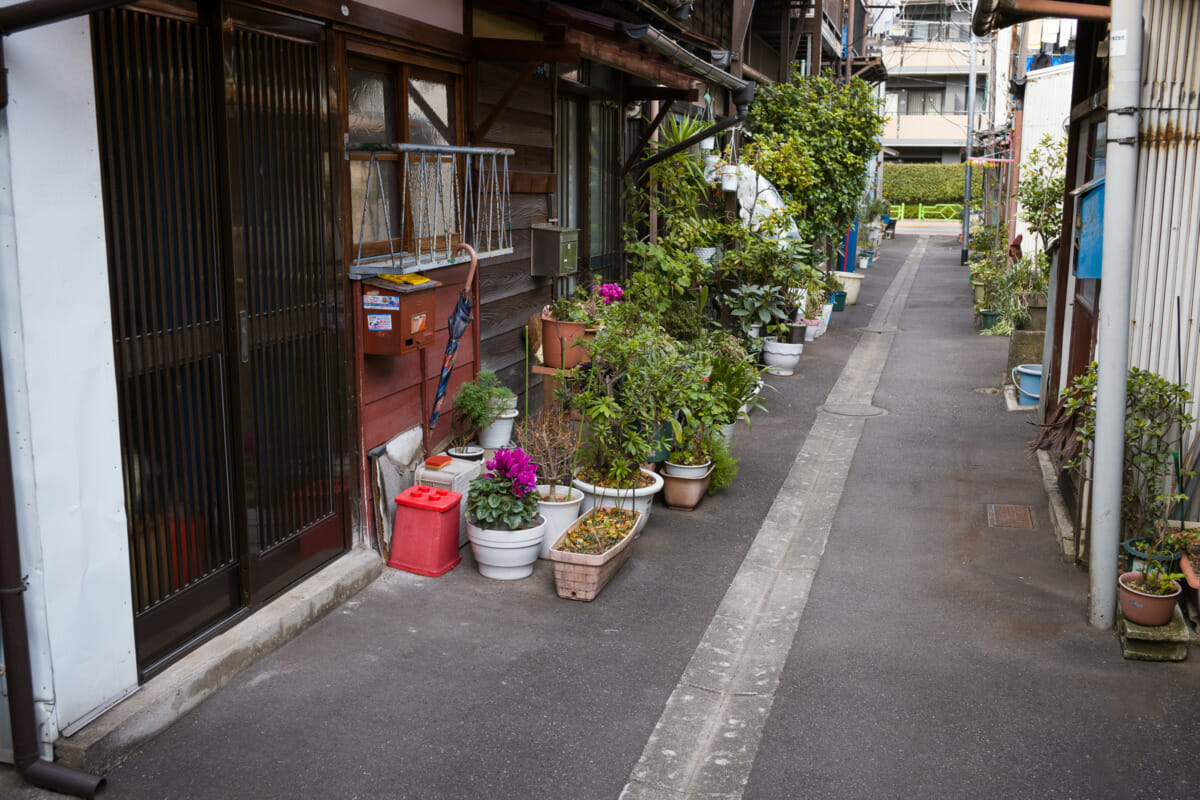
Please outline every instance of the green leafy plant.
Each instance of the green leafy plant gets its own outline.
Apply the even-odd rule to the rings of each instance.
[[[781,288],[777,286],[764,286],[753,284],[743,284],[732,289],[726,294],[724,300],[731,315],[737,319],[744,335],[749,336],[752,324],[759,323],[765,325],[784,319],[784,311]]]
[[[494,401],[512,397],[513,393],[501,384],[494,373],[482,369],[473,380],[464,383],[459,389],[452,403],[455,416],[455,431],[454,440],[457,447],[465,446],[478,429],[491,424],[497,415]]]
[[[1192,397],[1186,387],[1172,382],[1152,372],[1132,366],[1127,375],[1121,516],[1126,538],[1160,542],[1162,537],[1159,527],[1171,505],[1187,499],[1187,495],[1167,489],[1182,437],[1196,421],[1183,409]],[[1076,415],[1080,421],[1076,433],[1079,449],[1066,466],[1080,469],[1090,457],[1095,435],[1096,362],[1094,362],[1063,392],[1063,405],[1068,415]],[[1196,473],[1177,469],[1175,477],[1181,481]]]
[[[723,437],[718,437],[712,444],[710,448],[710,456],[713,464],[709,487],[707,493],[711,495],[720,489],[731,485],[738,472],[738,459],[733,456],[728,443]]]
[[[529,527],[538,516],[536,481],[537,466],[520,447],[498,450],[493,458],[487,461],[485,465],[489,471],[471,482],[467,503],[467,514],[472,523],[481,528],[496,530],[516,530]]]
[[[1017,194],[1021,217],[1038,239],[1036,252],[1044,253],[1051,241],[1060,235],[1062,222],[1062,207],[1065,185],[1066,139],[1044,134],[1039,143],[1022,162]]]
[[[570,381],[570,406],[580,412],[582,417],[577,463],[590,482],[620,488],[630,488],[639,468],[654,451],[654,437],[664,425],[671,427],[677,407],[677,392],[689,369],[677,343],[654,321],[645,317],[635,305],[626,303],[611,307],[604,327],[594,341],[583,343],[590,356],[590,365],[577,369]]]
[[[760,86],[746,123],[752,139],[745,150],[747,160],[780,189],[799,228],[802,240],[812,242],[842,234],[856,213],[868,179],[866,163],[878,153],[878,140],[884,120],[878,99],[868,84],[856,78],[842,86],[827,75],[805,76],[796,69],[789,81]]]
[[[944,203],[962,204],[964,198],[965,176],[965,164],[930,164],[922,163],[908,164],[885,162],[882,171],[882,193],[896,204],[915,204],[934,205]],[[983,197],[983,170],[972,171],[972,198]]]

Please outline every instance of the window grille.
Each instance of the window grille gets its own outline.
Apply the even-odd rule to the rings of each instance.
[[[350,210],[362,220],[349,271],[351,277],[406,273],[465,262],[468,258],[454,249],[462,241],[472,246],[480,259],[513,253],[509,161],[514,149],[397,143],[382,145],[347,142],[346,153],[369,153],[366,185],[362,208]],[[363,239],[367,216],[383,219],[389,242],[400,241],[400,246],[380,255],[363,256]],[[399,156],[399,198],[389,197],[378,153]],[[400,231],[391,230],[391,219],[398,217]],[[389,204],[399,201],[398,213],[389,212]]]

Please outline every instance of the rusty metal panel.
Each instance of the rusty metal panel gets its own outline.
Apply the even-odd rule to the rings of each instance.
[[[1143,49],[1143,68],[1140,106],[1137,198],[1139,217],[1134,236],[1135,261],[1131,302],[1130,363],[1178,381],[1182,362],[1183,380],[1192,386],[1194,398],[1189,412],[1200,417],[1200,393],[1195,392],[1200,376],[1200,271],[1196,268],[1200,252],[1200,94],[1200,63],[1195,42],[1200,41],[1200,7],[1189,0],[1147,0],[1144,7],[1146,40]],[[1177,302],[1181,319],[1177,325]]]

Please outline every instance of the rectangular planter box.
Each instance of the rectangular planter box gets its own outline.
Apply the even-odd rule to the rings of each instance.
[[[565,552],[558,549],[573,529],[591,516],[598,509],[592,509],[584,514],[563,532],[550,551],[550,558],[554,565],[556,592],[560,598],[592,601],[629,557],[635,536],[631,533],[627,535],[615,546],[602,554],[594,555]],[[638,522],[635,517],[634,528]],[[642,512],[635,512],[639,517]]]

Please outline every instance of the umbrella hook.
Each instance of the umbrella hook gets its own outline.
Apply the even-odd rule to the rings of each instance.
[[[464,250],[469,254],[470,260],[470,267],[463,291],[465,295],[469,296],[471,289],[478,267],[478,257],[473,247],[466,243],[460,242],[455,246],[455,250]]]

